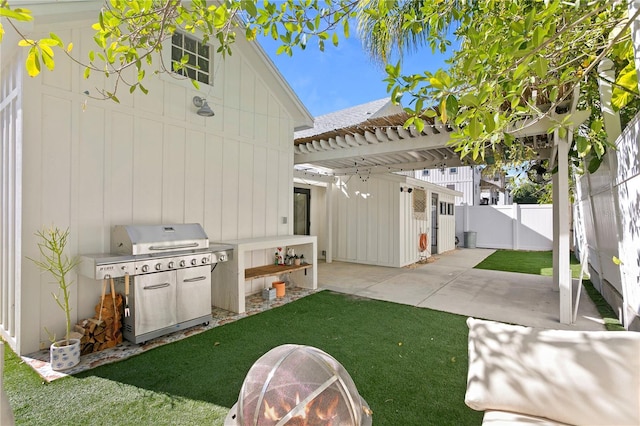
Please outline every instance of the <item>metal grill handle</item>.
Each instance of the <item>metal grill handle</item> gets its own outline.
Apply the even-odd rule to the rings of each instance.
[[[153,290],[162,288],[171,286],[169,285],[171,284],[167,282],[168,283],[159,284],[150,286],[146,286],[142,288],[145,290]]]
[[[199,244],[196,242],[193,243],[183,244],[178,245],[164,246],[151,246],[150,245],[149,250],[161,251],[166,250],[173,250],[187,248],[198,247]]]
[[[187,279],[184,279],[183,282],[194,282],[204,280],[207,278],[204,276],[200,276],[198,277],[191,278]]]

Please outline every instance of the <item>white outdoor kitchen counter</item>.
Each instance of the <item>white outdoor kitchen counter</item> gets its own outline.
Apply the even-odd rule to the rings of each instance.
[[[219,241],[214,243],[227,245],[233,247],[233,258],[226,262],[219,263],[214,270],[212,276],[212,304],[217,307],[237,313],[245,313],[245,297],[255,291],[247,290],[246,282],[252,278],[245,278],[246,270],[274,264],[273,255],[277,247],[281,247],[286,254],[287,248],[294,248],[296,256],[303,254],[308,264],[300,267],[289,267],[275,268],[272,273],[259,275],[261,279],[270,274],[275,277],[282,274],[289,274],[290,281],[299,287],[317,289],[317,236],[285,235],[279,236]],[[264,287],[269,287],[271,283],[265,283]]]

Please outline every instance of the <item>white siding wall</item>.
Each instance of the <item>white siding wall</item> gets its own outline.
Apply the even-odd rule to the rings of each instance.
[[[420,187],[421,182],[415,179],[402,177],[398,175],[382,175],[370,177],[365,183],[356,176],[340,178],[332,193],[333,223],[333,256],[334,260],[383,266],[402,267],[419,261],[421,256],[431,256],[431,246],[425,254],[419,251],[419,238],[421,233],[427,233],[431,241],[431,226],[430,209],[431,195],[435,190],[433,186],[425,185],[427,208],[426,214],[417,218],[413,210],[413,194],[399,188]],[[439,219],[438,240],[438,254],[455,248],[455,215],[440,215]],[[438,193],[440,201],[453,204],[455,196],[444,191]]]
[[[465,203],[471,205],[475,205],[479,204],[479,192],[480,172],[477,167],[465,166],[453,168],[457,170],[453,174],[450,167],[446,168],[442,171],[439,169],[429,169],[427,174],[422,170],[418,170],[412,173],[415,178],[421,180],[445,187],[449,185],[454,185],[453,189],[463,193],[463,196],[456,196],[454,201],[455,205],[460,205]]]
[[[400,231],[399,227],[400,213],[399,185],[398,181],[380,179],[372,177],[364,183],[356,176],[340,178],[336,187],[331,193],[334,198],[332,202],[333,214],[333,260],[379,265],[384,266],[400,266],[400,261]]]
[[[55,72],[44,71],[42,77],[25,81],[22,98],[25,113],[24,134],[22,234],[23,255],[37,257],[35,230],[53,224],[71,230],[70,255],[109,252],[110,228],[118,224],[201,222],[211,241],[240,238],[291,234],[292,219],[283,225],[282,217],[292,218],[293,164],[293,120],[261,78],[264,70],[254,70],[242,50],[237,48],[221,66],[213,88],[204,85],[198,93],[188,81],[176,81],[168,76],[156,77],[149,72],[146,84],[151,93],[129,95],[126,87],[119,92],[120,103],[91,100],[82,94],[86,89],[94,93],[102,78],[83,79],[81,69],[58,56]],[[49,279],[23,258],[22,262],[23,278],[18,302],[22,313],[19,320],[23,338],[16,350],[22,354],[36,350],[48,339],[43,330],[44,325],[60,334],[63,327],[62,316],[51,297]],[[99,298],[100,286],[94,281],[79,277],[72,293],[73,319],[92,316],[95,303]],[[91,47],[92,31],[62,31],[57,32],[66,41],[73,41],[75,50],[85,53]],[[216,115],[207,119],[196,115],[192,100],[194,95],[205,96]],[[267,253],[253,253],[255,264],[265,264]]]
[[[22,178],[21,167],[22,147],[20,141],[22,137],[22,102],[21,91],[22,83],[21,64],[14,57],[16,50],[17,38],[8,31],[0,49],[2,56],[0,71],[0,335],[14,347],[19,339],[19,323],[17,319],[20,313],[20,307],[15,303],[19,298],[19,291],[14,284],[21,281],[21,240],[18,231],[21,227],[21,196]]]

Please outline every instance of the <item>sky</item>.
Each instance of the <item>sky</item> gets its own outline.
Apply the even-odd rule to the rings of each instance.
[[[326,42],[324,53],[310,43],[305,50],[295,49],[292,57],[285,54],[276,55],[276,51],[280,44],[272,39],[262,37],[259,41],[263,48],[300,99],[313,116],[322,115],[389,96],[386,89],[387,84],[383,81],[386,76],[383,67],[374,63],[363,49],[361,41],[354,35],[347,39],[341,38],[338,47]],[[439,68],[446,68],[445,56],[438,54],[432,54],[430,47],[425,47],[419,52],[406,56],[403,68],[404,73],[421,73],[426,70],[435,71]]]

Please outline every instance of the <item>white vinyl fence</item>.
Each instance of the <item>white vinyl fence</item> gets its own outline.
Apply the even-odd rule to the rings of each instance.
[[[597,172],[577,177],[576,230],[579,256],[587,255],[591,280],[607,301],[618,313],[619,318],[627,329],[640,331],[640,114],[628,124],[622,135],[616,141],[616,149],[611,151]],[[620,259],[619,265],[613,261],[614,256]]]
[[[470,206],[465,204],[456,208],[456,235],[459,240],[459,246],[463,247],[465,240],[464,236],[465,232],[475,232],[475,247],[482,248],[526,250],[534,250],[539,251],[552,250],[553,232],[553,208],[551,204],[542,205],[516,204],[503,206],[493,205]]]

